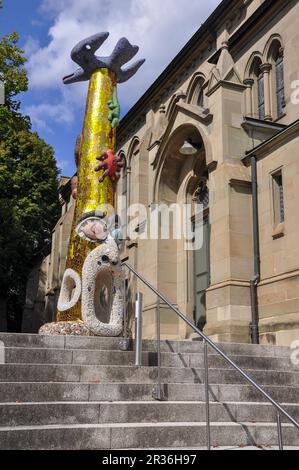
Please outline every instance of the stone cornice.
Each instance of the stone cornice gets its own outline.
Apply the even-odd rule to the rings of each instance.
[[[251,180],[244,180],[233,178],[232,177],[229,181],[229,185],[232,187],[243,187],[251,190],[252,185]]]
[[[213,116],[210,112],[209,109],[202,109],[201,107],[194,105],[185,103],[181,101],[177,103],[177,107],[180,109],[188,112],[198,119],[200,121],[205,123],[209,123],[213,120]]]
[[[298,270],[294,270],[289,272],[283,273],[264,279],[263,278],[259,284],[259,286],[262,286],[270,284],[277,282],[283,281],[289,279],[299,278],[299,268]]]
[[[212,291],[228,287],[245,287],[250,288],[250,281],[241,280],[237,279],[233,279],[225,281],[212,285],[207,289],[207,292],[212,292]]]
[[[250,165],[250,157],[254,156],[258,158],[262,158],[266,156],[273,151],[278,149],[285,144],[299,136],[299,119],[286,128],[255,148],[248,152],[246,154],[242,159],[243,163],[246,165]]]
[[[241,83],[237,83],[224,80],[220,80],[216,85],[207,92],[207,96],[209,97],[210,96],[217,90],[221,87],[228,89],[231,89],[240,91],[244,91],[247,87],[247,86]]]

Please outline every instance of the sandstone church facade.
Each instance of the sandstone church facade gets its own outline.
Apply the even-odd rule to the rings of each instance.
[[[118,186],[126,206],[117,208],[123,216],[132,204],[140,203],[149,208],[156,204],[203,203],[203,246],[196,251],[186,251],[181,240],[150,240],[140,236],[135,240],[126,240],[123,255],[135,269],[154,285],[214,340],[224,342],[250,342],[258,333],[260,342],[265,344],[288,345],[299,338],[299,96],[295,89],[299,86],[299,32],[298,27],[299,1],[253,0],[224,0],[159,77],[122,120],[118,133],[118,152],[126,158],[127,167]],[[53,231],[52,252],[32,274],[24,315],[24,332],[33,329],[33,318],[39,318],[42,310],[42,322],[55,320],[56,303],[64,267],[73,209],[69,180],[63,179],[59,190],[64,214]],[[144,336],[154,338],[157,299],[128,274],[127,285],[131,296],[139,290],[144,294]],[[190,333],[171,311],[161,304],[162,336],[168,339],[188,339]],[[187,141],[197,149],[196,153],[186,156],[180,150]],[[135,229],[140,232],[145,229],[140,226]]]

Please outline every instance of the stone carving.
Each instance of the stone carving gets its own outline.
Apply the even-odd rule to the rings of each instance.
[[[119,254],[118,246],[112,237],[108,237],[106,241],[89,254],[83,266],[82,281],[82,315],[84,323],[95,335],[100,334],[107,337],[120,335],[123,327],[123,296],[122,292],[123,284],[123,277]],[[104,312],[108,318],[107,324],[101,321]],[[104,298],[105,290],[99,291],[98,287],[106,289],[106,298]]]
[[[72,182],[72,191],[76,201],[76,205],[71,237],[68,250],[67,263],[58,304],[57,322],[43,326],[40,330],[40,334],[73,334],[109,336],[117,336],[121,334],[123,321],[122,288],[122,271],[119,253],[120,235],[118,227],[108,227],[114,212],[116,185],[125,162],[115,155],[116,143],[116,129],[119,123],[120,109],[117,97],[117,83],[123,83],[133,76],[144,62],[143,58],[125,68],[125,64],[137,54],[139,47],[131,45],[126,38],[120,39],[111,55],[107,57],[99,57],[94,54],[107,38],[109,33],[99,33],[79,42],[72,50],[71,57],[81,67],[73,73],[63,78],[64,84],[71,84],[89,79],[89,88],[82,134],[76,143],[77,176]]]
[[[97,166],[96,165],[95,171],[104,170],[103,175],[99,178],[99,182],[103,182],[108,175],[114,183],[117,183],[121,175],[121,171],[125,164],[124,160],[120,156],[115,156],[113,150],[109,149],[99,157],[96,158],[102,162]]]
[[[95,53],[106,40],[110,34],[107,31],[102,33],[98,33],[78,43],[73,49],[71,53],[71,59],[81,67],[75,71],[75,72],[63,78],[64,84],[69,84],[77,82],[90,80],[94,72],[100,69],[107,69],[112,71],[116,76],[117,83],[122,83],[127,81],[135,74],[145,61],[145,59],[140,60],[125,68],[121,67],[129,62],[137,53],[140,47],[131,45],[126,38],[121,38],[118,42],[112,54],[108,57],[101,57],[95,56]]]
[[[66,311],[75,306],[79,299],[81,295],[81,279],[78,273],[77,273],[72,269],[68,268],[65,272],[61,290],[58,302],[58,309],[61,311]]]

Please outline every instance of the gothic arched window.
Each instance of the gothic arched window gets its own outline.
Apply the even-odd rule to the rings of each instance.
[[[279,40],[275,39],[272,43],[269,49],[268,59],[272,66],[272,81],[271,79],[272,87],[272,105],[274,117],[279,118],[284,114],[285,110],[285,95],[284,72],[284,60],[283,49]]]
[[[204,106],[204,95],[203,88],[201,87],[198,94],[197,99],[197,103],[196,101],[197,106],[199,106],[203,108]]]
[[[252,93],[253,113],[255,117],[261,120],[265,120],[265,104],[264,81],[264,75],[261,69],[262,62],[260,57],[255,57],[252,63],[250,70],[250,76],[253,80]]]
[[[187,92],[187,101],[188,103],[196,105],[202,108],[205,108],[206,103],[205,102],[205,92],[204,88],[205,83],[205,79],[203,75],[196,73],[190,82]]]

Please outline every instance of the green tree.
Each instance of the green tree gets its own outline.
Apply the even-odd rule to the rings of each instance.
[[[57,193],[57,184],[58,172],[54,155],[53,149],[42,140],[36,132],[32,132],[30,119],[20,113],[20,101],[16,98],[19,93],[27,91],[28,82],[23,51],[17,47],[18,35],[14,33],[0,38],[0,80],[5,84],[5,104],[0,106],[0,319],[4,325],[7,314],[11,312],[17,313],[21,312],[25,297],[27,277],[37,258],[43,251],[46,245],[50,243],[51,232],[59,213],[59,205]]]

